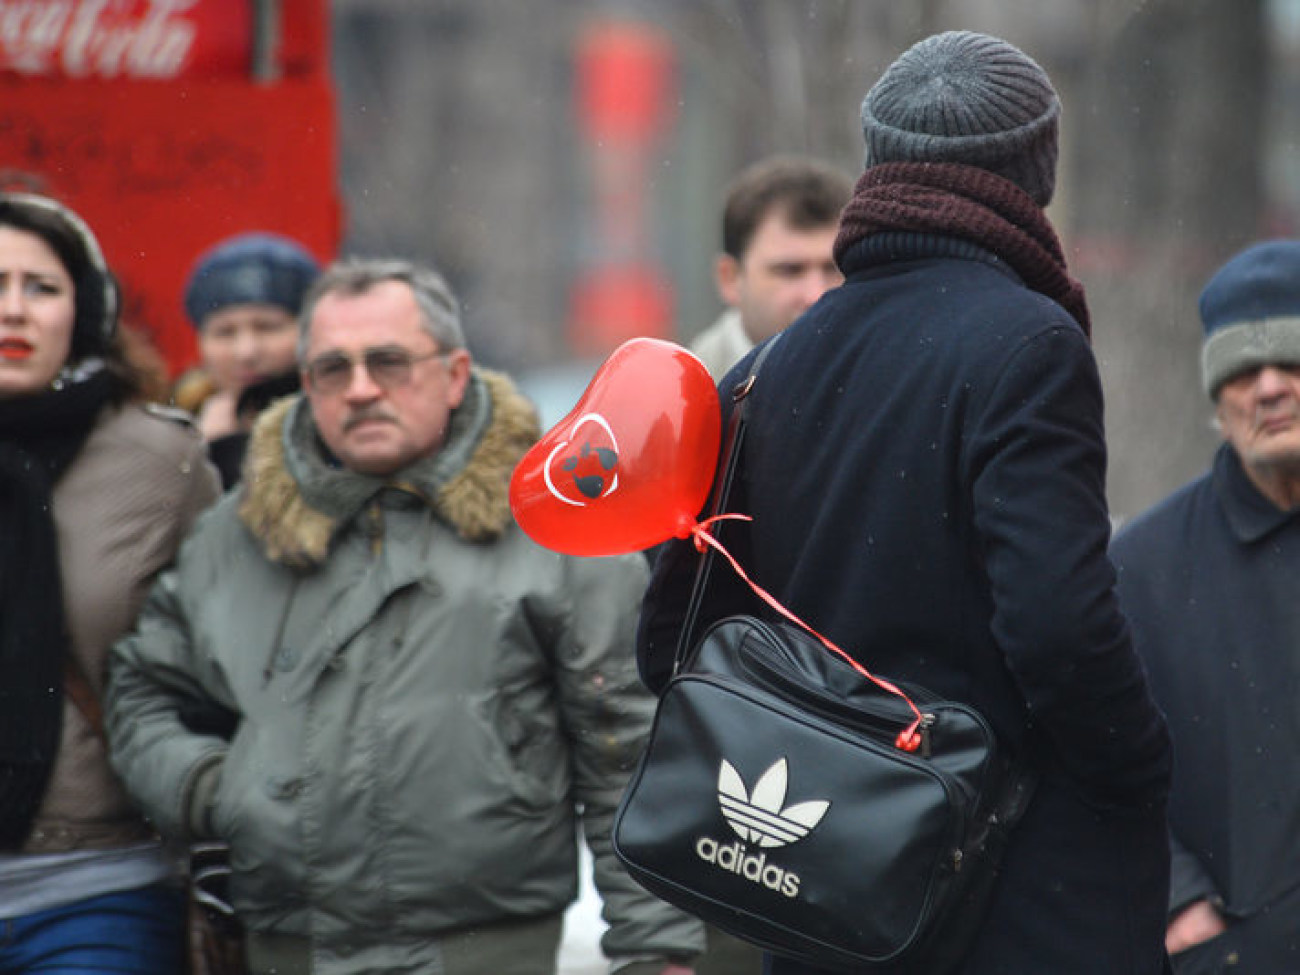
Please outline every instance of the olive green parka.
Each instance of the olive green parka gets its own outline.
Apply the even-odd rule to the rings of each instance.
[[[700,926],[638,888],[617,863],[608,841],[612,814],[648,732],[654,701],[639,683],[632,653],[635,619],[647,575],[641,554],[584,560],[547,551],[530,540],[513,521],[507,500],[510,471],[537,436],[535,411],[504,376],[477,368],[441,451],[384,482],[345,471],[323,456],[305,399],[283,400],[264,414],[252,436],[243,485],[206,516],[149,598],[136,632],[113,648],[107,706],[116,767],[138,801],[167,835],[217,837],[231,843],[235,908],[254,930],[310,937],[317,972],[349,973],[348,957],[358,947],[391,944],[404,960],[444,932],[494,921],[562,912],[576,895],[578,824],[590,846],[609,929],[601,944],[610,958],[690,957],[703,945]],[[231,709],[239,719],[232,740],[190,731],[180,717],[197,702]]]

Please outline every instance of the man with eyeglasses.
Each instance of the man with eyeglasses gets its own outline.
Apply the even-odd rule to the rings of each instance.
[[[337,264],[324,273],[304,299],[298,349],[304,393],[265,411],[252,435],[244,482],[201,524],[153,592],[135,633],[113,648],[107,711],[117,770],[161,831],[177,838],[223,840],[231,845],[233,903],[247,930],[247,957],[253,975],[425,973],[440,975],[553,975],[565,908],[576,896],[577,828],[585,830],[609,927],[601,946],[622,975],[685,975],[704,938],[699,924],[646,894],[617,866],[607,837],[615,805],[647,732],[653,705],[637,678],[630,646],[647,569],[640,555],[588,560],[558,555],[531,543],[510,518],[509,474],[539,433],[533,409],[505,376],[473,365],[454,299],[440,275],[401,261],[362,261]],[[189,731],[181,717],[197,705],[233,710],[239,721],[230,739]]]

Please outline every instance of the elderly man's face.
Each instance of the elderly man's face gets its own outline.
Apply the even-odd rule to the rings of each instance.
[[[1300,493],[1300,365],[1268,365],[1235,376],[1220,387],[1216,402],[1216,413],[1222,433],[1235,449],[1252,481],[1281,507],[1291,507]]]
[[[320,436],[329,449],[349,470],[384,477],[442,449],[452,411],[461,404],[469,380],[470,358],[465,349],[443,352],[423,325],[420,310],[409,287],[403,282],[385,281],[358,295],[328,293],[316,304],[312,316],[302,381]],[[375,368],[363,365],[368,356]]]

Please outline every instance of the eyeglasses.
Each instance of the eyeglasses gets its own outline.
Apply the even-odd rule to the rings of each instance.
[[[414,363],[432,358],[444,356],[445,352],[438,350],[418,355],[399,347],[384,347],[364,350],[361,362],[372,381],[384,390],[390,390],[406,385],[410,380]],[[306,372],[312,388],[325,396],[343,392],[351,383],[357,360],[341,353],[327,353],[307,364]]]

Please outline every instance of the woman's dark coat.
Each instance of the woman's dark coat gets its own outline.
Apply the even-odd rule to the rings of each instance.
[[[751,403],[748,439],[730,510],[752,514],[752,527],[724,527],[720,537],[759,584],[874,671],[976,705],[1010,746],[1042,770],[1037,795],[1012,840],[991,913],[962,973],[1143,974],[1161,972],[1168,868],[1165,802],[1170,762],[1168,738],[1116,602],[1109,560],[1101,390],[1092,351],[1080,326],[1056,303],[1028,289],[992,254],[949,239],[912,237],[911,253],[872,257],[872,238],[846,255],[847,280],[792,325],[766,360]],[[688,541],[665,549],[646,599],[638,648],[643,676],[656,689],[664,685],[693,572],[694,551]],[[701,621],[758,609],[721,564]],[[751,355],[722,381],[723,400],[748,370]],[[806,971],[777,960],[775,973]]]

